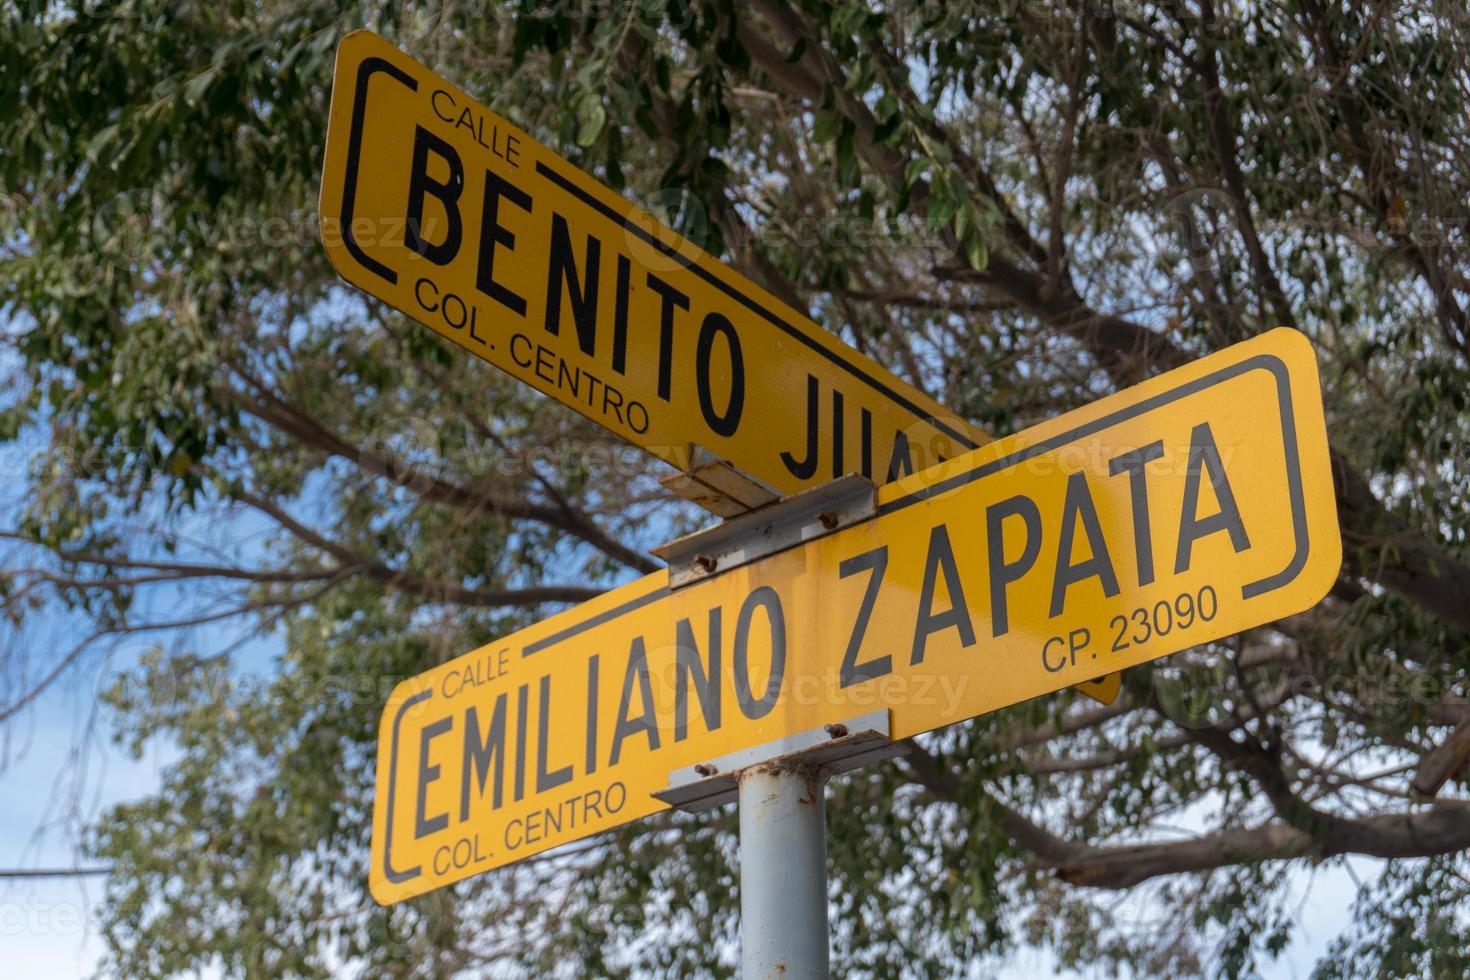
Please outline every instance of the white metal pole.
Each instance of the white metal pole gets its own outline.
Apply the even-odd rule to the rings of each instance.
[[[738,797],[740,832],[742,980],[766,980],[770,978],[826,978],[829,974],[829,935],[826,882],[826,852],[824,798],[825,773],[814,767],[771,765],[757,766],[739,773]]]

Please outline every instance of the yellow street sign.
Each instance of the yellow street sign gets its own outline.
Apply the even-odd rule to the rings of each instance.
[[[687,472],[695,445],[788,495],[853,471],[883,483],[984,444],[986,435],[609,189],[378,36],[361,30],[342,39],[337,58],[319,208],[323,241],[333,265],[346,280],[611,431]]]
[[[653,813],[676,770],[886,708],[894,740],[926,732],[1303,611],[1325,595],[1339,572],[1341,552],[1319,383],[1311,344],[1299,334],[1282,328],[877,490],[874,516],[687,583],[658,572],[406,681],[389,698],[380,726],[370,887],[379,902],[392,903]]]
[[[854,471],[882,484],[988,442],[989,437],[586,174],[375,34],[362,30],[344,37],[338,51],[320,202],[322,238],[330,259],[344,279],[685,473],[695,469],[697,445],[787,495]],[[703,480],[694,480],[694,496],[708,498]],[[1106,686],[1086,692],[1107,701]]]

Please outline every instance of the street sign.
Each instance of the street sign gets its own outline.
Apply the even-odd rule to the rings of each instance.
[[[380,37],[359,30],[342,39],[337,58],[319,208],[323,243],[339,275],[459,345],[689,475],[677,487],[681,493],[726,516],[771,498],[741,482],[745,474],[786,495],[855,471],[882,484],[986,443],[988,436],[606,187]],[[1116,696],[1120,678],[1107,678],[1082,689],[1105,703]],[[712,475],[698,451],[739,468],[740,476]]]
[[[989,442],[988,436],[682,237],[371,31],[355,31],[338,48],[319,209],[325,253],[345,280],[687,474],[678,491],[721,514],[737,513],[771,497],[740,482],[750,475],[784,495],[854,472],[883,484]],[[1106,703],[1116,696],[1119,676],[1083,686],[1083,692]],[[697,450],[738,467],[739,476],[711,475]]]
[[[882,483],[982,445],[986,435],[556,154],[375,34],[360,30],[345,37],[338,50],[319,208],[323,241],[332,264],[346,280],[584,416],[686,472],[692,469],[696,446],[787,495],[854,471]]]
[[[876,490],[870,515],[845,526],[828,511],[789,547],[743,562],[737,549],[655,573],[403,682],[387,701],[380,728],[371,874],[372,893],[382,903],[397,901],[654,813],[675,771],[877,711],[887,711],[888,736],[903,739],[1301,612],[1325,595],[1340,570],[1341,550],[1317,369],[1308,340],[1281,328]]]

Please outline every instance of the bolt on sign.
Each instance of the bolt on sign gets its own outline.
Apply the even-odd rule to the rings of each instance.
[[[1308,340],[1282,328],[877,489],[872,516],[738,566],[675,583],[665,569],[401,683],[389,698],[380,724],[371,875],[374,897],[389,904],[651,814],[673,771],[885,708],[894,740],[925,732],[1301,612],[1325,595],[1339,573],[1341,550],[1316,361]]]
[[[854,471],[882,483],[984,444],[985,434],[707,253],[376,35],[360,30],[344,38],[338,50],[319,208],[323,241],[333,265],[346,280],[609,430],[683,470],[691,469],[691,446],[701,447],[783,493],[793,493]]]

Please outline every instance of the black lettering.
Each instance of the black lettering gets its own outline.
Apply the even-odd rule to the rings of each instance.
[[[578,396],[581,384],[582,372],[580,368],[574,367],[565,359],[560,359],[557,363],[557,387],[569,392],[574,398]],[[588,377],[592,378],[589,372]]]
[[[453,722],[452,718],[447,717],[423,727],[420,737],[419,768],[415,820],[415,838],[419,839],[446,828],[448,824],[448,813],[441,813],[430,817],[426,816],[428,786],[440,777],[440,765],[429,765],[430,745],[433,739],[451,730]]]
[[[431,105],[437,117],[446,122],[454,123],[455,117],[446,113],[440,109],[439,104],[440,96],[444,96],[448,101],[450,108],[453,109],[455,105],[455,101],[452,95],[444,90],[440,89],[436,89],[431,95]]]
[[[655,751],[661,747],[653,699],[651,679],[648,665],[644,639],[640,636],[633,640],[621,692],[618,715],[613,733],[609,761],[609,765],[616,765],[620,758],[623,739],[640,731],[646,734],[650,750]],[[642,709],[638,715],[630,716],[629,712],[633,685],[638,683]]]
[[[1155,577],[1146,476],[1145,465],[1152,460],[1162,457],[1164,453],[1163,442],[1160,440],[1114,458],[1109,463],[1110,474],[1115,476],[1125,472],[1129,473],[1132,518],[1139,586],[1153,583]]]
[[[532,207],[531,196],[487,169],[485,194],[482,210],[481,238],[477,268],[476,287],[482,293],[496,300],[519,316],[525,316],[527,307],[525,299],[494,279],[493,271],[495,251],[498,246],[514,249],[515,235],[499,223],[499,203],[502,196],[516,206],[529,213]]]
[[[1234,550],[1238,553],[1251,546],[1217,447],[1208,423],[1201,423],[1192,430],[1190,453],[1183,498],[1175,567],[1176,574],[1187,571],[1190,567],[1193,545],[1196,540],[1221,531],[1228,532]],[[1201,468],[1207,470],[1220,508],[1217,513],[1204,518],[1198,517],[1198,512]]]
[[[989,579],[993,636],[998,637],[1008,632],[1007,586],[1021,578],[1034,564],[1040,550],[1041,522],[1039,511],[1034,501],[1023,495],[1016,495],[989,506],[986,512]],[[1025,527],[1025,538],[1022,552],[1013,562],[1006,562],[1003,532],[1004,520],[1019,515]]]
[[[549,385],[555,386],[559,383],[557,377],[551,373],[553,369],[553,360],[554,352],[538,343],[536,351],[535,374]]]
[[[462,228],[457,204],[464,187],[463,166],[457,152],[449,143],[421,126],[416,126],[406,212],[405,245],[426,259],[440,266],[447,265],[457,254],[461,244]],[[426,195],[431,195],[440,201],[446,211],[447,229],[443,242],[431,244],[423,236],[423,209]],[[440,182],[428,175],[428,156],[431,151],[444,160],[449,170],[448,180]]]
[[[888,469],[887,482],[892,482],[903,476],[911,475],[915,469],[910,453],[910,442],[906,433],[899,429],[895,435]]]
[[[616,389],[605,385],[601,411],[604,416],[611,414],[615,416],[620,424],[624,422],[622,410],[624,402],[623,395]]]
[[[512,336],[510,346],[511,353],[513,361],[519,366],[523,368],[530,368],[533,363],[530,353],[532,345],[530,339],[523,334],[517,333]],[[527,351],[524,362],[517,354],[517,342],[520,342]]]
[[[671,397],[672,357],[674,338],[674,323],[675,309],[689,310],[689,296],[650,273],[647,276],[647,284],[661,296],[658,377],[658,397],[667,402]]]
[[[505,766],[506,694],[502,691],[496,699],[488,729],[482,736],[478,721],[477,709],[473,706],[466,709],[465,722],[464,753],[462,769],[460,821],[468,821],[472,790],[472,775],[477,778],[479,795],[483,797],[491,760],[496,761],[492,798],[492,809],[501,808],[503,801],[503,779]]]
[[[876,601],[888,561],[888,547],[884,546],[844,559],[839,565],[839,578],[846,578],[865,570],[871,570],[839,671],[839,685],[843,688],[890,673],[892,669],[892,658],[890,654],[884,654],[861,663],[857,659]]]
[[[596,335],[596,320],[600,257],[600,241],[589,233],[585,249],[585,279],[579,279],[566,219],[553,211],[550,254],[546,295],[545,330],[552,335],[559,335],[563,292],[571,306],[580,350],[588,356],[594,354]]]
[[[689,689],[692,683],[696,692],[707,730],[714,731],[721,726],[721,609],[716,607],[710,610],[708,617],[708,664],[702,664],[689,618],[680,619],[676,625],[676,665],[674,721],[674,741],[681,741],[687,737]]]
[[[752,591],[743,603],[738,616],[734,635],[733,668],[734,687],[738,704],[747,718],[753,720],[761,718],[770,712],[777,702],[783,684],[786,653],[786,634],[784,616],[779,595],[770,586],[761,586]],[[771,666],[765,689],[760,698],[756,699],[751,688],[749,672],[749,636],[753,617],[757,608],[765,608],[770,630],[771,644]]]
[[[932,528],[927,552],[916,621],[910,663],[916,665],[923,662],[928,639],[933,634],[947,628],[957,628],[962,647],[972,646],[976,639],[947,527],[941,523]],[[934,598],[939,577],[942,572],[951,608],[941,613],[933,613]]]
[[[872,412],[864,406],[860,413],[861,473],[865,478],[872,479]]]
[[[841,392],[834,389],[832,393],[832,475],[834,479],[844,475],[844,440],[845,436],[844,417],[844,398]]]
[[[818,462],[818,417],[819,387],[817,377],[807,374],[807,417],[805,457],[800,461],[788,451],[782,451],[780,455],[783,463],[792,475],[803,480],[811,478],[815,473]]]
[[[586,403],[590,409],[595,405],[595,393],[598,387],[602,383],[600,378],[590,372],[580,372],[580,369],[577,373],[586,377],[588,384]]]
[[[698,338],[696,356],[696,382],[701,410],[705,421],[713,431],[724,436],[731,436],[737,430],[742,412],[745,393],[745,379],[743,357],[740,341],[733,324],[721,314],[711,311],[703,320]],[[730,358],[730,383],[728,400],[723,413],[717,413],[714,407],[711,386],[711,359],[714,339],[717,334],[725,336]]]
[[[639,401],[629,401],[627,405],[627,425],[639,434],[645,433],[649,426],[650,419],[646,408]],[[641,416],[642,420],[641,424],[634,419],[635,410]]]
[[[1119,587],[1085,472],[1076,472],[1069,476],[1064,505],[1052,589],[1049,615],[1054,618],[1063,612],[1067,588],[1087,578],[1097,577],[1107,597],[1118,595]],[[1086,536],[1090,558],[1073,564],[1071,558],[1076,529],[1079,518]]]
[[[426,312],[435,312],[439,310],[440,304],[437,298],[438,294],[438,287],[429,278],[420,278],[415,282],[414,289],[415,298]],[[429,286],[432,305],[424,300],[423,285]]]
[[[613,330],[612,368],[620,375],[625,374],[627,345],[631,266],[629,259],[618,253],[616,264],[615,304]]]

